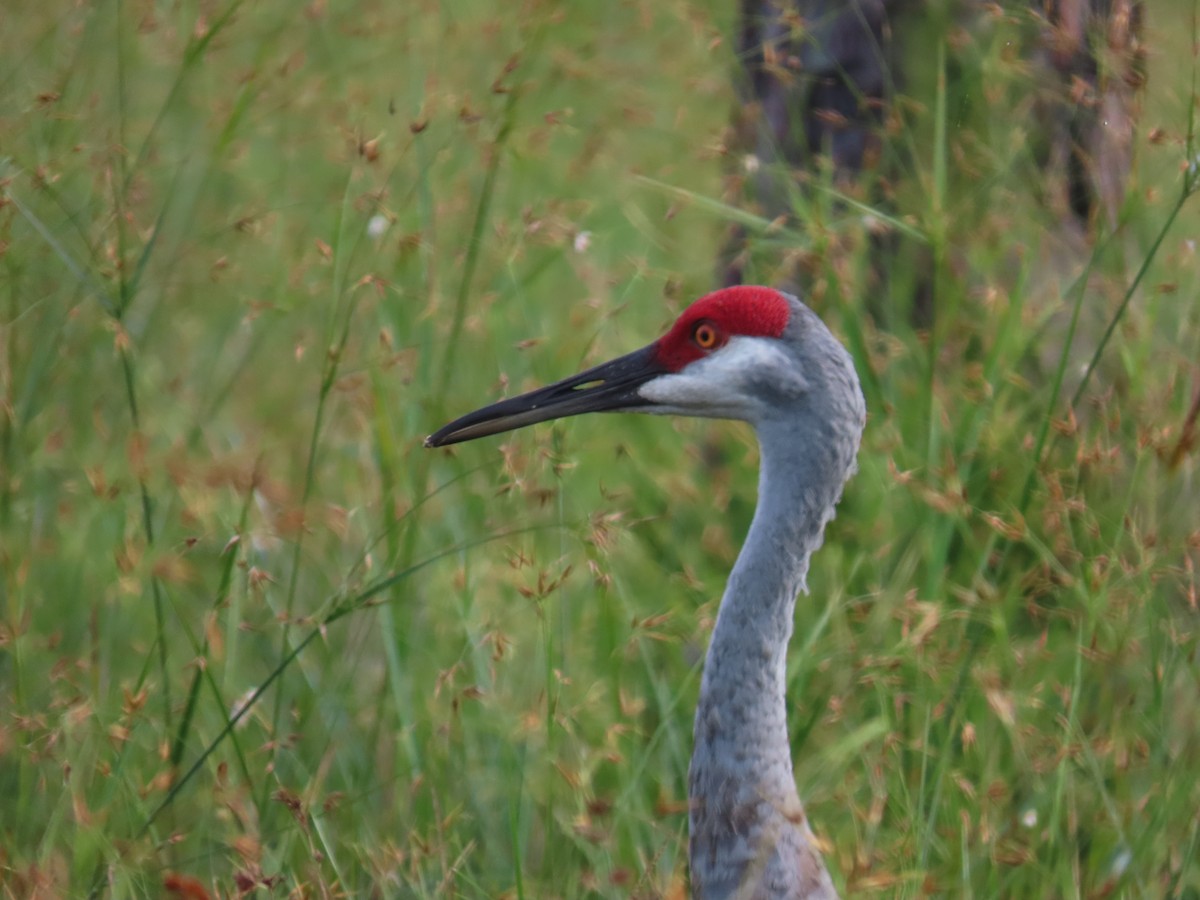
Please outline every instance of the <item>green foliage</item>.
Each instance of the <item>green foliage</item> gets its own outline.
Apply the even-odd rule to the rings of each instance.
[[[820,175],[796,199],[802,226],[784,231],[724,197],[732,10],[639,1],[625,4],[315,3],[54,4],[6,10],[0,36],[0,883],[7,895],[158,895],[184,875],[222,896],[259,886],[275,893],[411,896],[678,896],[686,883],[686,772],[699,667],[721,588],[753,510],[756,454],[744,426],[623,416],[571,420],[443,452],[424,451],[421,437],[453,415],[643,344],[710,285],[728,222],[750,231],[755,279],[770,282],[803,266],[805,295],[856,353],[871,414],[860,463],[798,609],[790,675],[797,780],[838,882],[852,893],[986,897],[1185,897],[1200,891],[1200,703],[1195,436],[1200,352],[1191,68],[1193,34],[1156,3],[1148,34],[1152,62],[1135,174],[1118,222],[1089,248],[1045,209],[1037,147],[998,108],[1019,108],[1031,75],[1006,46],[1033,27],[1016,12],[971,36],[935,21],[928,40],[956,50],[957,79],[912,80],[888,163],[889,214]],[[928,282],[936,316],[927,329],[911,326],[913,286]],[[888,269],[876,266],[881,228],[891,236]]]

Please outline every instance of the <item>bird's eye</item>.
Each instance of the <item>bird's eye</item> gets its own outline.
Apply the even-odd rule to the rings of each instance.
[[[696,346],[703,350],[710,350],[716,347],[720,342],[720,333],[716,327],[710,322],[706,321],[700,321],[694,328],[692,334],[692,339]]]

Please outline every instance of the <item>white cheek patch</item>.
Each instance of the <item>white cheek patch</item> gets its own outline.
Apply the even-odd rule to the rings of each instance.
[[[685,414],[755,420],[762,401],[754,387],[789,367],[789,361],[771,339],[736,335],[721,349],[688,365],[678,373],[661,376],[646,383],[639,390],[639,394],[648,401]]]

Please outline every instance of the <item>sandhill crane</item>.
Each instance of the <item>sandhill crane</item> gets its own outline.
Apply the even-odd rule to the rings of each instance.
[[[705,296],[691,305],[663,337],[644,348],[551,385],[477,410],[452,422],[428,437],[425,446],[436,447],[478,438],[551,419],[597,411],[629,411],[746,420],[756,429],[761,455],[759,501],[748,536],[729,577],[705,661],[694,728],[694,747],[689,776],[691,890],[696,898],[836,898],[835,891],[810,830],[795,787],[786,720],[785,669],[796,597],[854,464],[865,420],[865,404],[851,357],[815,314],[794,297],[765,287],[731,287]]]

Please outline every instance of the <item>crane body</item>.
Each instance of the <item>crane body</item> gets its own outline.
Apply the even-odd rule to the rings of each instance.
[[[649,346],[549,386],[492,405],[457,419],[426,439],[427,447],[456,443],[555,418],[595,411],[630,411],[740,419],[753,425],[760,445],[759,502],[745,543],[730,575],[706,657],[694,727],[694,745],[689,777],[689,855],[692,893],[699,900],[780,900],[784,898],[831,900],[837,896],[810,829],[795,786],[787,728],[786,661],[796,599],[847,478],[852,474],[865,419],[865,404],[851,358],[818,317],[796,298],[768,288],[734,287],[712,293],[691,305],[664,336]]]

